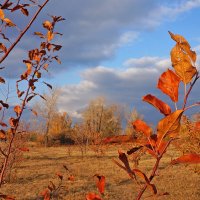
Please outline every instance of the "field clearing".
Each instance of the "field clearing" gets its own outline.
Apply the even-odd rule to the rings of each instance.
[[[135,198],[140,186],[130,179],[128,175],[111,160],[113,159],[117,159],[118,155],[117,149],[127,150],[128,146],[121,146],[110,146],[105,149],[105,154],[98,157],[93,151],[89,149],[86,155],[82,157],[78,147],[71,147],[71,156],[68,155],[68,147],[64,146],[60,147],[51,147],[47,148],[39,147],[34,147],[30,148],[30,151],[24,154],[24,159],[14,171],[12,175],[11,182],[3,185],[1,192],[14,196],[19,200],[35,200],[38,196],[48,185],[51,180],[56,184],[60,180],[55,174],[58,172],[64,175],[62,186],[60,193],[60,197],[55,197],[55,199],[78,200],[84,200],[87,193],[92,192],[98,193],[93,176],[97,174],[106,176],[106,187],[104,200],[131,200]],[[199,166],[195,165],[189,166],[182,165],[168,166],[172,158],[176,158],[179,153],[171,148],[159,166],[158,175],[153,181],[156,186],[159,193],[169,192],[170,195],[153,198],[142,198],[145,199],[182,200],[200,200],[200,175],[194,172],[194,168],[199,170]],[[139,165],[140,170],[149,173],[155,161],[148,155],[144,155]],[[69,175],[62,165],[66,165],[75,178],[74,182],[68,180]],[[144,197],[151,195],[151,191],[147,190]],[[134,166],[133,161],[130,165]]]

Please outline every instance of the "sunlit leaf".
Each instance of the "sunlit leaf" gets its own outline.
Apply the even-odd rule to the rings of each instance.
[[[186,164],[195,164],[200,163],[200,154],[186,154],[178,158],[171,161],[171,164],[179,164],[181,163]]]
[[[76,178],[72,175],[71,174],[68,178],[69,181],[74,181],[75,179]]]
[[[171,109],[170,106],[156,97],[150,94],[147,95],[143,97],[143,101],[147,102],[152,105],[157,109],[163,114],[165,115],[169,115],[171,113]]]
[[[0,11],[0,19],[3,20],[5,16],[4,13],[4,12],[1,8]]]
[[[19,150],[25,152],[29,152],[29,148],[25,147],[21,147],[20,149],[19,147]]]
[[[150,137],[151,133],[152,133],[152,129],[143,121],[139,119],[133,122],[133,126],[136,131],[141,132],[145,135],[147,136],[145,137]]]
[[[95,193],[88,193],[86,196],[86,200],[102,200],[102,198],[98,195]]]
[[[47,33],[47,38],[48,42],[52,40],[54,37],[54,36],[53,32],[49,31]]]
[[[0,43],[0,48],[5,54],[7,51],[7,50],[6,46],[2,43]]]
[[[172,137],[176,136],[179,131],[180,127],[180,123],[181,117],[183,113],[183,110],[177,110],[159,121],[157,128],[157,135],[159,139],[164,138],[166,136]]]
[[[47,21],[43,22],[43,27],[50,31],[52,28],[53,27],[51,22],[50,21]]]
[[[36,35],[40,37],[41,38],[45,38],[45,37],[42,33],[38,32],[34,32],[34,35]],[[44,44],[45,44],[45,43],[44,42]]]
[[[179,87],[180,79],[173,71],[168,69],[166,72],[162,73],[162,74],[159,79],[158,82],[158,83],[157,87],[164,93],[170,97],[173,102],[177,102],[178,100],[178,91]]]
[[[96,174],[96,175],[93,176],[98,178],[97,179],[96,184],[98,189],[101,194],[104,194],[105,188],[105,176],[101,176]]]
[[[169,32],[173,40],[175,40],[177,43],[171,51],[171,57],[172,65],[174,68],[176,73],[181,79],[185,84],[189,83],[197,72],[197,70],[194,63],[195,63],[196,59],[196,53],[190,49],[190,45],[189,44],[185,38],[179,35],[176,35],[170,32]]]
[[[7,26],[12,27],[17,26],[8,18],[4,18],[3,20],[6,24]]]
[[[19,116],[20,115],[22,111],[21,106],[17,105],[14,107],[14,110],[17,116]]]

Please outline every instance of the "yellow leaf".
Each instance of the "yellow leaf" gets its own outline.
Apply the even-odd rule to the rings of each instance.
[[[4,10],[0,9],[0,19],[3,20],[5,16],[3,11]]]
[[[50,31],[48,31],[47,34],[47,40],[50,41],[54,38],[54,34]]]
[[[4,18],[3,20],[6,24],[7,26],[12,27],[17,26],[8,18]]]
[[[47,21],[43,22],[43,27],[49,30],[49,32],[52,28],[52,23],[50,21]]]

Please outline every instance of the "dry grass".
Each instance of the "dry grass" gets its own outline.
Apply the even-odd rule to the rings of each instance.
[[[131,200],[135,198],[140,187],[132,181],[126,173],[112,162],[112,159],[117,159],[117,149],[120,148],[126,150],[126,147],[110,147],[106,150],[105,155],[98,157],[91,151],[88,151],[87,155],[82,158],[81,155],[77,147],[73,147],[71,156],[68,156],[67,151],[67,147],[54,147],[48,148],[34,147],[30,148],[30,152],[24,155],[24,160],[15,171],[10,182],[3,185],[1,192],[14,196],[19,200],[34,200],[43,189],[47,187],[50,181],[58,182],[58,178],[55,174],[58,172],[64,173],[64,180],[60,191],[61,197],[57,197],[54,199],[79,200],[85,200],[85,195],[89,192],[97,192],[93,175],[98,174],[106,176],[106,190],[104,200]],[[170,196],[165,196],[154,198],[149,198],[147,199],[188,200],[196,200],[200,199],[200,178],[198,174],[194,172],[195,166],[173,166],[167,167],[172,157],[174,158],[179,154],[175,150],[171,150],[166,156],[160,166],[157,177],[153,181],[156,185],[159,193],[169,192]],[[155,161],[146,154],[141,161],[139,167],[141,169],[149,174],[154,162]],[[75,177],[75,181],[71,182],[67,180],[68,175],[62,165],[66,165]],[[145,198],[152,193],[147,191],[144,196]]]

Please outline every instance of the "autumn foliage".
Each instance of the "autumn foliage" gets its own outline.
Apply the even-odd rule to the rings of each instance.
[[[198,106],[200,105],[200,101],[195,103],[196,104],[188,105],[188,97],[194,85],[199,78],[200,77],[196,67],[195,68],[196,57],[196,53],[192,51],[190,46],[186,39],[180,35],[172,34],[174,33],[169,32],[172,39],[176,42],[175,46],[171,49],[171,60],[173,69],[168,69],[160,75],[158,82],[157,87],[160,91],[168,96],[175,105],[175,109],[172,108],[166,103],[155,96],[150,94],[148,94],[141,99],[146,102],[154,106],[157,110],[165,116],[158,122],[155,132],[148,124],[141,120],[137,120],[133,122],[133,126],[137,132],[143,135],[143,139],[139,140],[140,146],[131,149],[126,153],[119,151],[119,159],[121,163],[115,159],[114,161],[119,167],[126,171],[133,180],[137,181],[137,177],[139,177],[143,180],[144,184],[141,188],[136,198],[138,200],[142,197],[144,193],[147,188],[151,190],[154,196],[161,196],[158,192],[156,186],[152,182],[154,178],[159,167],[160,161],[162,159],[170,145],[178,139],[180,133],[181,125],[181,119],[184,112],[191,107]],[[155,164],[149,177],[145,173],[138,169],[132,169],[129,164],[128,155],[133,154],[137,154],[138,150],[141,148],[155,158]],[[184,155],[171,161],[171,165],[183,163],[187,164],[200,163],[200,155],[196,153],[188,153]],[[182,83],[184,86],[184,98],[182,107],[178,108],[177,104],[179,101],[179,85]],[[165,195],[169,193],[167,193],[161,194]]]

